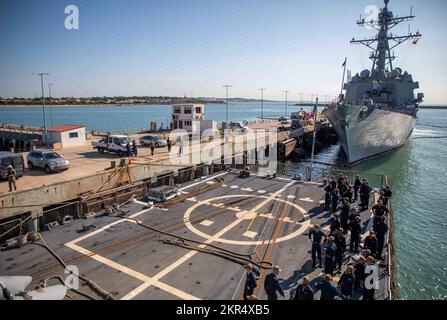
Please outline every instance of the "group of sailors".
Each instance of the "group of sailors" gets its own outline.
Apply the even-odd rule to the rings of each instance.
[[[327,222],[329,229],[326,233],[319,224],[314,224],[308,234],[311,244],[312,271],[316,268],[323,268],[324,272],[317,280],[313,288],[308,275],[301,279],[291,299],[300,300],[314,300],[314,289],[321,289],[320,300],[332,300],[336,299],[351,300],[356,293],[365,300],[374,300],[376,286],[364,285],[373,270],[367,266],[375,266],[378,261],[383,260],[383,251],[388,230],[387,218],[389,213],[387,205],[392,193],[388,185],[380,191],[380,196],[377,202],[371,209],[373,224],[362,242],[362,235],[365,230],[360,212],[368,209],[370,200],[371,189],[367,180],[356,176],[353,186],[350,185],[346,176],[340,175],[336,181],[332,176],[325,187],[325,210],[331,213],[331,217]],[[278,300],[278,294],[285,296],[277,278],[281,270],[278,266],[274,266],[270,274],[265,277],[264,288],[269,300]],[[260,274],[252,265],[246,265],[247,277],[244,292],[244,299],[255,299],[253,292],[257,285],[256,279]],[[350,206],[359,199],[359,209]],[[334,278],[336,274],[340,275],[338,281],[334,284]],[[349,247],[347,240],[349,236]]]

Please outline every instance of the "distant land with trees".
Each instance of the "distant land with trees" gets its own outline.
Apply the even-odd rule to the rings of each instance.
[[[183,103],[200,103],[205,104],[209,103],[222,104],[226,103],[225,99],[219,98],[214,98],[200,97],[196,98],[184,97],[172,97],[160,96],[156,97],[152,96],[136,96],[128,97],[124,96],[108,97],[72,97],[52,98],[44,97],[45,104],[65,106],[105,105],[167,105]],[[42,105],[42,98],[20,98],[16,97],[12,98],[4,98],[0,97],[0,106],[25,106]],[[256,99],[236,98],[231,98],[228,102],[256,102],[261,100]],[[276,102],[269,100],[263,100],[266,102]]]

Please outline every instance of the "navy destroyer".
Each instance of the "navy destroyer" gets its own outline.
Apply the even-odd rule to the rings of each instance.
[[[371,70],[364,70],[360,73],[348,78],[346,84],[343,77],[342,92],[337,102],[328,105],[323,112],[334,128],[340,140],[349,163],[355,162],[388,152],[403,145],[411,134],[415,126],[418,108],[424,97],[423,93],[414,94],[414,90],[419,88],[418,82],[414,82],[411,74],[393,65],[395,57],[391,50],[410,39],[416,44],[421,36],[419,32],[398,36],[393,34],[389,31],[403,22],[410,21],[415,17],[412,13],[406,16],[395,16],[388,8],[389,0],[384,0],[385,6],[380,11],[377,18],[368,21],[362,18],[356,23],[360,26],[366,26],[376,29],[379,33],[374,37],[362,40],[351,39],[351,44],[361,44],[371,49],[370,59],[373,61]],[[344,65],[346,71],[346,59]]]

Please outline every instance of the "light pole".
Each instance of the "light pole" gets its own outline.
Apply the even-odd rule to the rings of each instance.
[[[318,94],[311,94],[312,98],[311,99],[311,106],[313,104],[314,98],[314,97],[318,98]]]
[[[228,126],[229,118],[229,109],[228,92],[229,88],[233,87],[232,86],[227,84],[222,86],[225,88],[226,88],[226,122]]]
[[[298,93],[299,96],[300,94],[300,102],[302,105],[303,101],[303,93]]]
[[[51,126],[54,127],[53,116],[53,109],[52,102],[51,98],[52,100],[51,88],[53,85],[53,83],[50,83],[48,84],[49,88],[49,96],[50,112]]]
[[[44,87],[43,80],[44,76],[48,76],[50,74],[48,73],[32,73],[35,75],[40,76],[41,80],[42,99],[43,116],[44,126],[44,138],[45,144],[46,146],[48,142],[47,139],[47,135],[46,116],[45,106],[44,95]]]
[[[288,93],[291,92],[287,90],[282,92],[285,93],[285,115],[287,118],[288,108]]]
[[[263,111],[264,95],[264,91],[268,90],[264,88],[262,88],[257,90],[261,91],[261,120],[263,120],[264,116]]]
[[[302,110],[303,98],[303,93],[298,93],[299,96],[300,94],[300,104],[299,102],[300,106],[301,110]]]

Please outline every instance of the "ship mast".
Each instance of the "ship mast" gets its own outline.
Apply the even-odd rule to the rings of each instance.
[[[396,57],[390,52],[396,47],[408,40],[422,37],[418,30],[415,34],[409,32],[407,35],[397,36],[390,34],[389,31],[397,25],[403,22],[412,20],[416,17],[410,11],[410,15],[401,17],[394,17],[392,12],[388,10],[388,6],[389,0],[384,0],[385,6],[379,14],[377,20],[372,19],[368,21],[362,18],[356,23],[360,26],[369,26],[379,31],[376,37],[362,40],[357,40],[353,38],[350,42],[352,44],[362,44],[371,49],[370,59],[372,59],[373,63],[371,73],[375,71],[386,71],[387,64],[389,66],[389,70],[393,70],[393,61]],[[378,44],[374,49],[373,45],[376,43]]]

